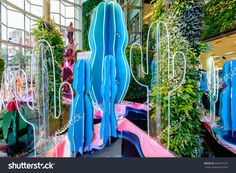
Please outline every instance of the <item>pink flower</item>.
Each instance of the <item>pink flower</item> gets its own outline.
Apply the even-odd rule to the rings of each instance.
[[[18,107],[19,109],[20,107],[20,102],[19,101],[11,100],[11,101],[7,103],[7,109],[8,111],[13,112],[18,110],[17,107],[16,103],[17,101]]]

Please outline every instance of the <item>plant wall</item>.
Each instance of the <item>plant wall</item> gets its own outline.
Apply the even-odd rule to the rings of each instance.
[[[83,10],[82,14],[83,20],[83,28],[82,32],[83,46],[83,50],[87,51],[90,50],[89,45],[89,43],[88,38],[90,25],[91,21],[91,17],[93,10],[99,3],[103,1],[104,0],[89,0],[85,2],[82,5]]]
[[[203,43],[200,42],[200,34],[202,30],[201,23],[201,18],[202,16],[200,8],[201,5],[198,0],[185,1],[181,0],[173,1],[161,1],[158,0],[154,2],[156,8],[153,16],[153,20],[157,20],[164,21],[168,26],[170,34],[170,45],[171,55],[177,51],[182,51],[186,55],[187,63],[187,68],[185,82],[178,90],[171,95],[170,108],[171,129],[170,134],[170,150],[180,156],[195,157],[200,155],[202,151],[201,136],[201,129],[199,105],[199,101],[201,97],[201,93],[199,89],[199,85],[200,75],[198,70],[199,62],[198,55],[203,51],[205,51],[206,47]],[[156,104],[156,95],[157,87],[160,87],[161,111],[161,125],[162,131],[161,135],[163,144],[167,147],[167,123],[168,99],[167,101],[168,92],[178,85],[183,75],[183,61],[180,56],[177,56],[175,63],[176,69],[175,67],[176,72],[172,81],[168,80],[167,48],[167,44],[164,40],[161,45],[161,52],[162,58],[160,62],[162,68],[160,72],[161,79],[160,86],[153,85],[153,96],[152,102]],[[162,29],[161,39],[162,41],[166,37],[165,30]],[[155,118],[156,114],[152,114],[152,118]]]
[[[234,28],[235,30],[236,26],[236,0],[210,0],[209,2],[204,5],[204,14],[205,12],[204,18],[204,22],[205,28],[202,34],[202,37],[205,38],[230,30]]]

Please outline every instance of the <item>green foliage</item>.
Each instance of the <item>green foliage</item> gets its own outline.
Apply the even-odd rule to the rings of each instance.
[[[54,57],[55,68],[56,84],[56,89],[57,103],[59,99],[58,94],[59,88],[62,81],[61,76],[61,65],[63,61],[63,56],[64,48],[63,41],[59,32],[54,22],[53,21],[47,22],[45,22],[43,18],[41,18],[35,23],[33,31],[33,35],[36,41],[43,39],[44,39],[49,42],[53,49]],[[49,72],[48,79],[49,77],[49,100],[50,109],[49,111],[51,115],[54,112],[53,101],[53,95],[54,91],[53,86],[53,72],[51,64],[48,64]],[[52,56],[48,48],[46,52],[48,58],[52,58]]]
[[[165,8],[167,1],[165,0],[152,0],[151,4],[152,2],[154,6],[153,11],[154,9],[154,12],[152,18],[155,20],[163,16],[165,12]]]
[[[53,21],[47,22],[44,21],[43,18],[40,18],[36,23],[34,26],[33,31],[33,35],[36,40],[37,41],[43,39],[44,39],[49,42],[51,46],[53,46],[55,57],[56,60],[59,65],[63,60],[63,57],[61,56],[64,51],[64,47],[62,38],[61,37],[60,33],[57,27]]]
[[[204,14],[205,12],[204,20],[205,28],[203,34],[202,32],[202,37],[205,38],[212,36],[213,36],[222,32],[235,28],[236,26],[235,19],[236,21],[236,0],[210,0],[204,7]]]
[[[201,135],[201,127],[200,118],[199,101],[201,97],[201,93],[198,85],[200,79],[200,75],[198,70],[199,62],[198,53],[205,50],[205,47],[199,42],[198,38],[191,38],[191,33],[195,34],[195,36],[200,37],[198,32],[201,32],[201,25],[197,28],[188,27],[181,22],[186,17],[189,23],[186,25],[192,26],[201,15],[194,15],[194,11],[187,15],[184,15],[186,11],[189,1],[183,1],[179,0],[174,2],[170,1],[170,8],[160,15],[158,14],[154,14],[153,19],[164,21],[168,26],[170,34],[170,48],[172,55],[177,51],[182,51],[186,55],[187,63],[187,68],[185,82],[178,90],[171,95],[170,110],[171,123],[170,140],[170,149],[179,156],[196,157],[202,152]],[[165,41],[161,45],[161,56],[162,58],[160,62],[161,68],[160,75],[161,77],[160,82],[160,86],[153,86],[152,101],[155,105],[156,101],[156,95],[157,87],[160,87],[161,107],[161,114],[162,141],[164,145],[167,145],[167,130],[168,99],[167,101],[168,92],[179,84],[183,76],[183,61],[180,56],[177,56],[175,63],[175,73],[174,80],[169,81],[168,76],[167,45]],[[198,17],[191,22],[189,18],[190,15]],[[161,34],[161,40],[164,40],[166,34]],[[156,117],[153,113],[152,118]],[[197,43],[200,47],[195,46]],[[157,13],[161,13],[158,11],[154,11]],[[170,71],[170,75],[174,72]],[[192,6],[194,6],[193,2]]]
[[[5,68],[5,63],[4,59],[0,58],[0,79],[2,79],[2,75]]]
[[[151,77],[152,77],[150,72],[151,64],[152,60],[154,56],[154,52],[150,51],[149,52],[149,75],[143,75],[141,71],[141,65],[140,67],[141,61],[141,53],[139,48],[138,47],[134,47],[132,51],[132,68],[134,76],[142,83],[146,85],[150,85]],[[145,88],[136,83],[132,77],[131,78],[131,79],[128,91],[125,97],[125,100],[128,100],[138,102],[142,102],[146,101],[147,92],[146,94],[145,89]],[[144,46],[142,50],[143,51],[144,61],[143,67],[146,72],[146,49]],[[127,61],[128,61],[130,65],[130,58],[129,60],[130,54],[130,47],[127,47],[126,52]]]
[[[83,44],[83,50],[87,51],[90,50],[89,45],[89,43],[88,38],[90,25],[91,21],[91,17],[93,10],[99,3],[103,1],[104,0],[89,0],[85,2],[82,5],[83,10],[82,14],[83,18],[83,28],[82,32]]]
[[[171,7],[173,15],[175,16],[177,21],[177,25],[182,35],[183,36],[187,39],[191,47],[195,49],[195,53],[198,47],[201,46],[199,43],[201,40],[201,32],[203,29],[203,25],[202,20],[204,15],[203,14],[203,5],[202,1],[191,0],[189,1],[178,0],[176,1],[172,0]],[[199,54],[202,52],[196,52]]]

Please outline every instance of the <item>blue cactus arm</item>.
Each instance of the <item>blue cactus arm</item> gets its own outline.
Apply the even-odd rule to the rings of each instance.
[[[221,101],[220,99],[221,106],[220,115],[222,119],[224,127],[224,130],[232,130],[232,128],[231,119],[229,115],[231,115],[231,101],[230,97],[231,95],[231,91],[230,86],[231,88],[231,83],[228,77],[227,77],[230,73],[230,62],[226,62],[223,67],[223,80],[226,85],[226,86],[225,90],[224,88],[221,94]]]
[[[236,73],[235,75],[236,71],[236,61],[234,60],[232,60],[231,63],[231,90],[232,88],[231,93],[232,91],[231,96],[232,94],[231,100],[232,98],[231,103],[232,108],[231,111],[232,111],[231,114],[232,127],[232,131],[236,132],[236,106],[234,106],[236,102],[236,75],[235,77]]]
[[[77,152],[80,152],[78,153],[83,154],[84,136],[84,126],[85,114],[84,103],[85,105],[84,97],[85,79],[85,64],[84,60],[79,60],[78,73],[81,77],[78,78],[77,88],[77,92],[79,96],[80,96],[75,104],[75,109],[76,111],[74,117],[75,115],[75,141]]]
[[[74,108],[73,110],[71,105],[70,110],[70,116],[71,122],[69,126],[68,132],[68,136],[70,144],[71,152],[73,153],[77,153],[78,149],[77,148],[77,141],[75,144],[75,116],[77,106],[76,108],[76,105],[77,101],[78,103],[79,95],[76,95],[73,101]],[[74,67],[74,76],[73,85],[72,83],[73,88],[75,91],[76,93],[78,89],[77,90],[78,82],[78,73],[79,73],[78,71],[80,62],[77,62]]]
[[[115,99],[117,92],[117,88],[118,90],[115,76],[116,71],[115,60],[115,58],[114,57],[110,57],[110,61],[111,69],[110,73],[111,75],[111,103],[110,107],[111,113],[110,111],[111,131],[111,136],[116,137],[117,137],[117,124],[115,110]]]
[[[124,14],[119,4],[115,3],[114,2],[115,7],[115,11],[116,29],[116,43],[115,47],[116,53],[115,51],[116,65],[116,77],[118,86],[117,87],[117,94],[115,99],[115,103],[120,103],[124,98],[128,89],[128,88],[130,81],[130,71],[128,63],[126,57],[125,52],[126,46],[127,48],[128,37],[127,26],[126,28]]]
[[[94,37],[95,39],[95,26],[97,18],[97,14],[98,12],[97,8],[95,8],[92,15],[91,24],[89,32],[89,46],[91,51],[90,62],[90,66],[92,61],[93,63],[96,53],[96,43]],[[96,100],[95,97],[94,93],[91,87],[90,95],[92,98],[92,100]]]
[[[89,61],[85,60],[85,94],[85,128],[84,145],[86,151],[88,149],[92,140],[93,134],[93,108],[90,97],[89,98],[89,93],[91,90],[90,70],[90,65]]]
[[[72,111],[70,112],[72,119],[72,124],[70,124],[69,131],[69,135],[70,143],[74,142],[75,148],[74,150],[71,146],[72,153],[73,152],[74,152],[82,154],[88,149],[92,140],[93,134],[93,108],[88,93],[89,93],[91,88],[90,77],[90,65],[89,61],[85,60],[79,60],[75,65],[75,75],[73,83],[73,86],[77,94],[74,101],[74,112]]]
[[[91,17],[97,19],[95,20],[91,20],[94,21],[94,27],[92,31],[90,31],[94,33],[92,37],[90,37],[90,42],[94,41],[94,45],[91,45],[91,50],[93,53],[91,57],[91,75],[92,89],[93,95],[95,99],[95,102],[101,104],[103,99],[102,98],[101,90],[102,80],[102,68],[103,68],[101,64],[102,64],[104,58],[105,52],[104,46],[105,42],[105,35],[104,31],[105,19],[105,3],[103,2],[99,4],[96,10],[98,11]]]
[[[105,34],[104,43],[105,53],[104,57],[107,56],[111,55],[113,56],[115,55],[116,35],[116,27],[114,3],[112,2],[106,2],[105,5],[105,17],[104,30]]]
[[[103,140],[103,143],[106,144],[109,138],[110,134],[110,99],[111,89],[110,78],[111,80],[110,71],[111,67],[110,66],[110,60],[109,56],[106,56],[104,62],[104,70],[103,72],[104,76],[104,80],[102,84],[102,88],[103,102],[103,115],[101,124],[100,135]]]

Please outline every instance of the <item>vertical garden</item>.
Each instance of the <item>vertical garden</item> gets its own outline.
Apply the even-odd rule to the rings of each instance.
[[[199,110],[200,106],[199,101],[201,97],[201,93],[199,87],[200,74],[199,69],[200,62],[198,57],[200,53],[206,50],[206,45],[201,42],[201,33],[203,29],[202,17],[203,19],[202,3],[196,0],[186,1],[179,0],[173,1],[158,0],[154,2],[154,12],[153,19],[154,21],[158,20],[166,23],[168,27],[170,36],[170,45],[171,57],[176,51],[181,51],[185,54],[187,62],[186,76],[184,84],[175,92],[171,94],[170,107],[170,150],[180,156],[195,157],[200,156],[202,152],[201,133],[200,112]],[[155,105],[157,87],[160,87],[161,113],[161,139],[164,145],[167,146],[168,139],[167,129],[168,99],[167,101],[168,92],[177,86],[183,73],[183,64],[178,56],[175,63],[176,68],[173,80],[168,80],[167,47],[166,40],[163,45],[161,43],[161,59],[160,63],[162,68],[160,72],[161,79],[160,80],[160,86],[154,85],[153,88],[154,92],[152,101]],[[165,40],[165,30],[161,28],[161,40]],[[156,114],[152,114],[152,118],[155,118]]]

